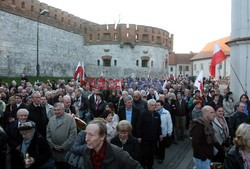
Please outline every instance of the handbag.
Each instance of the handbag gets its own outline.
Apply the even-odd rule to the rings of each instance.
[[[78,155],[72,152],[73,151],[68,151],[65,157],[67,163],[73,167],[78,168],[82,168],[84,160],[83,161],[83,157],[82,155]]]

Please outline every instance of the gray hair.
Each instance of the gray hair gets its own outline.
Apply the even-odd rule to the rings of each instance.
[[[133,101],[133,98],[129,95],[125,97],[124,100],[125,103],[129,101]]]
[[[64,109],[64,104],[59,102],[57,102],[56,104],[55,102],[54,108],[57,108]]]
[[[29,111],[26,109],[20,109],[17,111],[17,115],[21,115],[19,114],[24,113],[28,115],[29,115]]]
[[[151,99],[147,101],[147,105],[151,104],[152,103],[156,104],[155,103],[157,102],[153,99]]]

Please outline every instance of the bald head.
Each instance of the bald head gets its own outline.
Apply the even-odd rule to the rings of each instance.
[[[67,95],[66,94],[63,98],[64,107],[67,108],[69,108],[71,105],[71,98]]]
[[[134,91],[133,96],[134,100],[136,101],[140,100],[141,96],[140,92],[138,91]]]
[[[214,111],[213,107],[209,106],[205,106],[202,108],[203,118],[204,118],[211,122],[214,120],[215,116],[215,109]]]

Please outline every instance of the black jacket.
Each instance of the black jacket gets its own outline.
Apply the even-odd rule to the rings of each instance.
[[[143,169],[137,161],[132,159],[128,153],[120,148],[112,144],[106,143],[103,144],[107,144],[106,154],[102,163],[102,169]],[[84,163],[83,169],[94,169],[92,164],[91,151],[91,150],[87,148],[83,151]]]
[[[153,113],[149,112],[149,110],[147,110],[142,113],[141,122],[141,135],[142,141],[156,141],[158,140],[160,135],[162,135],[161,130],[161,121],[159,113],[158,114],[155,110]]]
[[[48,119],[46,113],[46,108],[42,106],[37,107],[36,108],[34,104],[30,104],[27,109],[28,109],[29,113],[28,119],[34,122],[35,122],[37,131],[39,133],[45,138],[46,138],[46,128],[48,123]]]
[[[131,124],[133,128],[132,132],[132,136],[136,137],[137,138],[141,138],[141,127],[140,129],[141,121],[141,117],[140,110],[137,108],[133,106],[132,107],[132,117]],[[122,106],[121,108],[120,106],[118,113],[119,118],[120,122],[122,120],[127,120],[126,117],[126,111],[124,106]]]
[[[244,169],[244,165],[243,167],[244,162],[239,152],[239,151],[238,147],[234,146],[229,150],[229,151],[224,161],[224,169]]]
[[[130,135],[129,136],[129,137],[126,143],[122,145],[122,142],[120,140],[118,135],[112,139],[111,142],[113,144],[121,148],[129,153],[132,158],[138,161],[139,161],[140,149],[139,143],[138,142],[136,138]]]
[[[30,169],[36,169],[41,166],[45,164],[48,160],[52,158],[52,156],[50,148],[48,143],[46,139],[42,137],[39,133],[35,132],[30,144],[27,150],[27,152],[29,155],[29,156],[34,158],[35,162],[35,163],[31,165]]]
[[[229,122],[229,133],[232,139],[233,137],[234,139],[236,129],[237,129],[240,124],[245,123],[243,122],[249,123],[249,119],[247,115],[241,112],[237,112],[232,116],[230,117]]]
[[[8,138],[8,143],[10,147],[10,153],[21,153],[16,150],[16,148],[22,144],[22,141],[23,139],[18,129],[18,122],[17,120],[13,122],[8,125],[6,131]]]

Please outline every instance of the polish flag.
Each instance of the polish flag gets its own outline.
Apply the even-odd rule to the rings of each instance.
[[[82,66],[80,62],[79,62],[76,69],[74,73],[74,79],[76,82],[79,78],[80,80],[80,82],[82,85],[85,79],[84,75],[85,73],[83,63]]]
[[[198,76],[195,81],[194,86],[198,88],[198,90],[200,90],[202,94],[203,88],[203,71],[201,70]]]
[[[216,69],[216,65],[220,63],[227,58],[226,57],[226,56],[217,43],[215,43],[214,46],[214,50],[211,63],[210,67],[210,71],[209,69],[211,77],[213,78],[215,77]]]

